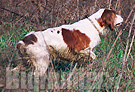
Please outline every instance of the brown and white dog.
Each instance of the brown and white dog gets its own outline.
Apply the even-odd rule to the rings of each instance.
[[[109,29],[114,30],[115,26],[122,23],[123,22],[123,18],[119,15],[117,15],[115,11],[110,9],[100,9],[89,17],[74,23],[70,25],[63,25],[59,27],[49,28],[45,30],[41,31],[33,31],[27,34],[22,40],[17,43],[17,49],[20,50],[24,48],[27,53],[33,60],[33,64],[35,67],[36,72],[39,72],[40,76],[41,75],[45,74],[49,64],[49,52],[47,46],[51,46],[57,49],[58,49],[65,48],[63,49],[70,48],[68,49],[72,51],[79,52],[88,53],[90,48],[90,55],[94,60],[96,57],[96,56],[92,51],[92,49],[100,43],[100,34],[104,35],[106,33],[105,30],[107,28],[111,28]]]

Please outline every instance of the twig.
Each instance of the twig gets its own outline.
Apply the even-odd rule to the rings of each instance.
[[[26,17],[26,16],[19,14],[15,12],[2,7],[0,7],[2,9],[15,14],[21,17]]]
[[[15,12],[2,7],[0,7],[2,9],[15,14],[16,15],[21,16],[19,17],[24,17],[25,19],[29,19],[32,23],[36,23],[33,21],[28,17],[27,17],[24,15],[19,14]]]
[[[120,0],[117,0],[116,7],[115,5],[115,10],[118,9],[119,14],[121,14],[120,5]]]
[[[134,5],[127,18],[125,22],[126,24],[127,22],[129,19],[129,18],[134,10],[135,6],[135,3]]]
[[[79,0],[77,0],[77,19],[80,20],[79,17],[80,19],[79,8]]]
[[[135,29],[134,31],[134,35],[132,37],[132,41],[131,41],[129,50],[127,55],[126,62],[128,58],[131,50],[132,45],[133,45],[135,33]]]
[[[111,9],[111,4],[112,0],[109,0],[109,9]]]
[[[47,0],[44,0],[45,5],[44,10],[44,20],[43,24],[45,24],[46,16],[45,17],[46,13],[46,12]]]

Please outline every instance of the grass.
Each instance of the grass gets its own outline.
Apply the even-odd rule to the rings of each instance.
[[[104,62],[116,38],[116,32],[110,32],[107,36],[101,39],[101,43],[95,48],[95,52],[97,55],[97,59],[90,63],[86,66],[82,67],[77,67],[76,69],[75,66],[75,63],[59,63],[55,62],[58,60],[54,60],[54,67],[59,71],[55,71],[56,76],[51,74],[54,70],[48,72],[51,77],[50,80],[53,80],[53,83],[56,83],[60,85],[54,85],[58,87],[60,87],[63,83],[63,88],[66,88],[69,84],[73,85],[70,90],[76,90],[80,91],[80,92],[84,90],[84,88],[88,88],[84,91],[97,91],[95,92],[101,91],[105,92],[107,91],[109,92],[116,91],[116,87],[119,85],[119,91],[127,91],[131,92],[135,91],[135,83],[134,79],[135,73],[135,63],[133,59],[135,57],[134,47],[135,48],[134,42],[130,54],[130,55],[126,63],[123,74],[121,79],[120,84],[118,84],[119,79],[120,75],[122,72],[122,67],[123,59],[126,47],[125,46],[120,39],[117,41],[110,55],[110,56],[104,66]],[[1,86],[1,91],[5,92],[5,83],[4,84],[5,78],[5,73],[6,73],[5,69],[8,65],[10,62],[13,67],[17,65],[20,61],[18,59],[18,55],[17,51],[15,47],[17,42],[23,38],[27,33],[33,30],[28,28],[29,24],[25,24],[18,26],[17,26],[13,23],[5,23],[6,25],[5,30],[9,30],[0,36],[0,63],[1,80],[2,78],[4,79],[1,83],[1,85],[4,85],[4,86]],[[70,81],[68,79],[68,85],[66,84],[64,85],[65,80],[71,75],[74,77],[71,76]],[[123,39],[123,40],[127,37],[126,33],[121,34],[121,39]],[[50,81],[47,86],[53,86],[53,84],[52,85]],[[38,86],[34,86],[34,90],[35,88],[37,91]],[[58,83],[57,79],[61,81],[61,83]],[[75,68],[75,70],[73,72],[72,68],[73,69]],[[97,76],[99,72],[100,76]],[[131,42],[131,37],[130,40]]]

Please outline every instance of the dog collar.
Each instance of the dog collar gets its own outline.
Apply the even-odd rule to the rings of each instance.
[[[86,18],[89,20],[99,33],[100,33],[99,29],[97,28],[93,21],[89,18]]]

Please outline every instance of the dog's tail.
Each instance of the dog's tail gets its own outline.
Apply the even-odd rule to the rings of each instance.
[[[19,51],[21,49],[19,48],[23,45],[24,45],[26,44],[22,41],[19,41],[16,46]]]
[[[22,49],[25,45],[26,44],[22,41],[19,41],[16,46],[17,49],[20,56],[22,56],[22,52],[21,54],[22,51]],[[13,71],[18,71],[19,73],[19,71],[22,66],[22,62],[19,62],[21,63],[12,69],[10,70]],[[24,51],[24,50],[23,49],[23,51]]]
[[[49,54],[46,44],[45,44],[42,46],[38,45],[40,44],[39,42],[37,46],[35,42],[35,46],[34,47],[34,42],[33,40],[29,39],[28,40],[24,39],[23,40],[18,42],[16,46],[16,47],[18,51],[18,53],[21,58],[23,62],[21,62],[21,65],[23,65],[22,67],[31,68],[28,66],[26,66],[27,64],[31,63],[32,67],[34,66],[34,75],[39,75],[41,76],[45,74],[49,65],[50,61]],[[32,45],[29,47],[28,47],[30,44],[33,44],[33,45]],[[18,67],[14,69],[15,70],[19,69],[18,68]],[[25,67],[24,65],[25,64]]]

